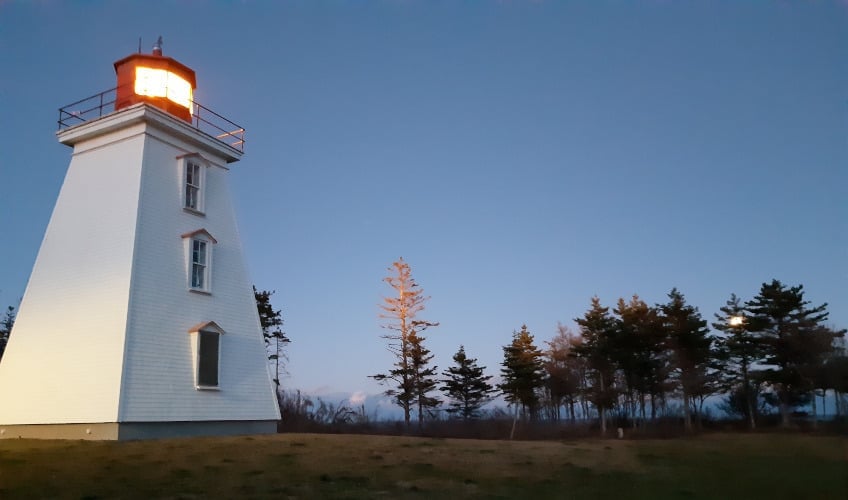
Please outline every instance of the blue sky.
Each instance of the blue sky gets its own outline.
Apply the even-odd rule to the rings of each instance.
[[[710,319],[732,292],[749,299],[771,278],[804,286],[813,304],[828,302],[833,325],[848,328],[848,6],[845,2],[551,2],[539,1],[117,2],[0,1],[0,229],[0,306],[16,304],[24,289],[72,152],[55,140],[57,108],[114,86],[113,62],[164,36],[164,52],[197,71],[196,100],[247,128],[246,155],[230,174],[249,272],[259,289],[274,289],[292,341],[287,386],[313,392],[381,390],[367,376],[387,369],[392,360],[379,336],[378,303],[390,291],[382,281],[390,264],[402,255],[431,299],[422,317],[440,323],[427,340],[442,370],[461,343],[495,375],[512,331],[526,323],[540,344],[587,309],[593,294],[609,305],[636,292],[649,303],[663,302],[675,286]]]

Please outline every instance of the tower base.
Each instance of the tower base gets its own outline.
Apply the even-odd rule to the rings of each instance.
[[[175,422],[146,422],[59,424],[0,425],[0,439],[16,439],[20,438],[39,439],[109,440],[130,440],[210,436],[224,436],[258,434],[272,434],[277,432],[277,420],[253,420],[251,421],[197,421]]]

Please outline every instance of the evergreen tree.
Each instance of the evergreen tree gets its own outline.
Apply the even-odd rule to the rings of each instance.
[[[580,337],[572,333],[568,327],[560,324],[558,328],[558,333],[551,341],[547,342],[548,348],[544,353],[545,358],[544,363],[546,374],[546,386],[553,416],[557,420],[561,419],[560,408],[564,406],[568,409],[569,416],[572,422],[576,419],[575,406],[578,400],[581,387],[582,371],[580,360],[571,355],[573,348],[581,342]]]
[[[283,324],[281,310],[275,310],[272,305],[270,300],[275,291],[258,291],[254,285],[253,289],[262,331],[266,347],[266,352],[274,368],[274,382],[279,389],[281,373],[284,369],[283,361],[287,360],[284,348],[290,341],[286,334],[281,328]]]
[[[580,333],[583,339],[582,344],[574,348],[574,355],[586,361],[592,385],[588,386],[588,398],[598,411],[602,436],[606,434],[606,422],[607,412],[615,406],[617,395],[615,384],[615,375],[616,371],[614,338],[616,334],[616,325],[615,320],[609,313],[609,308],[601,306],[599,297],[595,296],[591,300],[591,307],[582,318],[574,319],[580,328]]]
[[[835,331],[823,328],[822,323],[828,319],[827,304],[809,308],[810,301],[804,300],[803,285],[788,288],[777,279],[769,283],[763,283],[759,293],[753,300],[746,302],[745,307],[749,320],[749,328],[763,348],[764,380],[775,389],[783,427],[790,424],[790,413],[792,408],[806,402],[813,385],[804,367],[821,364],[832,349],[834,338],[844,335],[845,330]]]
[[[484,375],[485,367],[478,366],[476,359],[467,357],[464,346],[460,346],[453,358],[455,364],[443,372],[444,378],[440,390],[446,393],[451,401],[447,410],[449,414],[460,417],[465,420],[474,419],[480,417],[480,409],[486,404],[492,400],[493,387],[488,381],[493,377]]]
[[[710,371],[714,358],[713,339],[707,326],[707,321],[703,320],[697,308],[687,304],[683,295],[675,288],[668,294],[669,302],[659,306],[667,337],[668,345],[672,358],[673,372],[682,395],[686,430],[691,430],[692,426],[691,411],[694,397],[705,393],[710,385],[712,375]]]
[[[716,329],[724,333],[724,337],[718,340],[718,347],[722,367],[721,371],[725,390],[729,390],[737,399],[741,398],[741,407],[751,429],[756,429],[758,385],[754,368],[762,359],[763,355],[761,347],[757,340],[748,329],[744,307],[739,299],[734,293],[716,315],[716,321],[711,325]]]
[[[835,416],[839,419],[843,414],[842,408],[844,404],[842,396],[848,392],[848,351],[844,346],[844,337],[839,342],[834,350],[829,355],[825,361],[822,368],[823,388],[822,399],[824,408],[824,397],[827,389],[833,390]]]
[[[412,383],[414,398],[418,412],[418,423],[419,431],[423,426],[423,422],[426,414],[430,414],[432,410],[438,407],[441,403],[439,399],[428,395],[436,389],[438,382],[436,378],[437,374],[437,366],[429,364],[434,357],[424,345],[425,338],[419,334],[418,326],[423,326],[414,321],[414,326],[409,336],[408,341],[410,356]]]
[[[1,361],[15,320],[15,308],[12,306],[8,306],[7,310],[2,320],[0,320],[0,359]]]
[[[818,325],[809,332],[803,342],[801,359],[798,369],[804,384],[810,391],[809,395],[812,414],[812,424],[815,429],[817,421],[816,389],[822,388],[822,398],[828,385],[827,363],[831,362],[836,350],[835,339],[843,337],[845,330],[837,331],[830,327],[822,325]]]
[[[370,376],[381,383],[396,384],[384,393],[393,398],[395,403],[403,409],[406,428],[410,427],[412,407],[417,406],[419,428],[423,423],[425,410],[436,405],[438,400],[426,395],[436,388],[436,367],[428,367],[433,357],[423,345],[425,338],[420,334],[427,328],[439,324],[415,319],[416,315],[424,309],[424,304],[429,297],[422,295],[423,291],[417,284],[411,274],[411,267],[401,258],[388,269],[392,274],[383,280],[396,292],[397,296],[384,298],[384,303],[380,306],[383,312],[380,317],[389,321],[382,326],[391,332],[381,337],[389,341],[388,349],[397,359],[388,373]]]
[[[512,404],[521,405],[522,413],[536,419],[539,406],[539,392],[544,384],[544,368],[542,360],[542,352],[534,345],[534,338],[525,325],[522,325],[521,330],[513,333],[513,340],[509,345],[503,346],[504,358],[501,371],[502,377],[502,382],[499,386],[507,401]]]
[[[657,309],[649,306],[635,294],[628,303],[619,298],[617,307],[613,312],[618,316],[616,334],[614,340],[614,354],[616,363],[621,370],[626,384],[631,416],[635,416],[636,412],[634,407],[638,404],[640,417],[644,420],[646,416],[646,398],[650,396],[652,421],[656,416],[657,400],[663,400],[667,385],[669,359],[666,352],[665,331],[662,326]]]

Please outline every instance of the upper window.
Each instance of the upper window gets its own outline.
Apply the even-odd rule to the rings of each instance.
[[[177,157],[183,167],[182,189],[183,207],[185,210],[199,215],[203,214],[205,210],[205,197],[207,178],[206,173],[209,165],[207,160],[195,152]]]
[[[185,208],[198,211],[202,211],[201,197],[202,181],[202,170],[200,165],[192,161],[187,161],[185,171]]]
[[[218,241],[204,229],[200,229],[195,231],[183,234],[182,237],[187,241],[187,256],[188,286],[191,291],[211,293],[212,246]]]

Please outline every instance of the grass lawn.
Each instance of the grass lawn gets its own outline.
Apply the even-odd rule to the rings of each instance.
[[[286,434],[269,436],[182,439],[126,442],[0,440],[0,498],[288,498],[503,498],[776,498],[848,499],[848,438],[786,434],[728,434],[669,440],[603,440],[512,442],[355,435]]]

